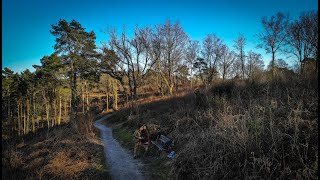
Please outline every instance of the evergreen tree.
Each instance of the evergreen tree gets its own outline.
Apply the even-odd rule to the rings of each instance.
[[[94,31],[86,32],[79,22],[73,20],[69,23],[65,20],[60,20],[56,25],[52,25],[52,30],[50,31],[56,38],[56,43],[54,47],[56,53],[61,55],[63,62],[68,66],[67,70],[70,83],[71,91],[71,119],[74,119],[77,115],[77,78],[82,74],[86,74],[92,71],[96,71],[95,67],[93,62],[95,61],[97,57],[95,41],[96,37]]]

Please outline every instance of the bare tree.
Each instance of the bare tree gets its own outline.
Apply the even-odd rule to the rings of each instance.
[[[186,45],[188,41],[188,37],[181,26],[178,21],[173,25],[169,19],[165,24],[156,26],[156,28],[160,36],[161,40],[161,59],[160,61],[161,65],[160,70],[160,74],[165,83],[165,84],[170,95],[172,94],[174,85],[174,77],[177,73],[182,63],[183,57],[185,53]]]
[[[264,67],[264,62],[263,62],[261,54],[256,53],[252,51],[249,51],[248,54],[247,71],[247,76],[252,79],[255,75],[262,71]]]
[[[193,82],[192,80],[194,72],[193,71],[193,65],[197,59],[199,55],[200,45],[199,47],[199,42],[195,40],[190,40],[188,45],[187,50],[186,58],[188,62],[190,72],[191,82],[191,87],[193,86]]]
[[[121,84],[123,88],[123,92],[126,96],[127,98],[126,98],[128,101],[128,96],[127,95],[129,91],[125,85],[125,81],[124,80],[126,76],[127,78],[128,73],[125,62],[119,58],[115,51],[110,49],[104,42],[102,45],[102,51],[100,61],[100,71],[109,75],[113,78],[118,80]],[[109,94],[111,88],[109,88],[107,92],[107,94]],[[108,95],[107,96],[108,99]]]
[[[236,57],[236,53],[234,51],[230,51],[228,47],[226,45],[222,45],[221,52],[221,60],[219,64],[220,70],[222,77],[223,80],[231,76],[231,67],[232,65],[235,61]]]
[[[117,38],[116,31],[117,30],[109,31],[110,38],[109,43],[110,48],[115,54],[112,60],[108,60],[114,64],[106,63],[106,67],[110,67],[112,69],[107,69],[106,73],[117,79],[122,80],[121,76],[124,75],[128,78],[128,83],[130,90],[131,97],[137,99],[137,88],[141,87],[145,78],[146,74],[150,71],[155,62],[150,55],[151,45],[152,40],[151,38],[152,30],[147,27],[143,29],[136,27],[134,31],[134,36],[131,40],[126,36],[125,32],[122,32],[121,36]],[[112,55],[112,53],[109,52],[109,55]]]
[[[304,58],[309,57],[310,51],[310,42],[309,44],[307,40],[306,42],[304,35],[305,37],[303,25],[301,21],[299,20],[295,20],[295,21],[289,24],[287,31],[287,37],[286,42],[288,45],[286,52],[293,54],[297,59],[299,63],[300,69],[299,67],[300,74],[302,74],[303,68],[303,59],[306,59]]]
[[[144,27],[146,28],[136,28],[135,31],[135,35],[134,39],[132,39],[130,44],[133,48],[135,52],[135,61],[134,63],[136,68],[134,73],[133,74],[133,80],[134,88],[133,86],[134,94],[134,95],[136,99],[137,92],[137,88],[141,86],[146,77],[146,76],[156,62],[152,57],[152,54],[149,52],[152,51],[152,29],[148,27]]]
[[[161,56],[162,50],[161,52],[162,40],[161,35],[159,31],[157,30],[152,32],[150,38],[151,36],[150,44],[148,45],[150,45],[147,52],[148,52],[149,56],[151,59],[155,64],[152,69],[155,72],[156,80],[155,82],[160,94],[163,96],[164,94],[164,81],[161,75],[162,70],[161,65]]]
[[[277,59],[275,63],[275,65],[277,68],[288,69],[288,64],[284,61],[286,60],[284,60],[280,58],[281,59]]]
[[[208,70],[207,75],[208,78],[207,83],[210,83],[217,72],[217,67],[219,59],[220,61],[222,50],[222,40],[219,38],[214,34],[210,34],[206,36],[207,37],[203,40],[202,51],[202,55],[203,57],[206,61],[208,67],[207,70]]]
[[[233,63],[230,70],[231,71],[230,73],[233,78],[240,78],[241,76],[241,62],[236,60],[234,63],[233,61]]]
[[[288,16],[284,15],[284,14],[279,12],[269,18],[265,17],[262,18],[263,32],[262,32],[258,35],[260,39],[262,42],[257,46],[260,47],[264,47],[264,48],[267,52],[268,53],[272,53],[272,56],[271,65],[273,77],[275,76],[275,71],[274,67],[275,61],[275,55],[285,44],[285,39],[287,35],[285,30],[287,29],[288,23]]]
[[[318,75],[319,58],[318,53],[318,11],[309,11],[301,14],[300,18],[302,25],[305,40],[311,47],[311,52],[314,56],[316,60],[316,74]]]
[[[246,39],[241,33],[238,38],[234,41],[235,43],[234,47],[235,47],[236,50],[238,50],[238,58],[240,62],[241,65],[242,79],[246,78],[244,77],[245,75],[245,58],[244,47],[246,43]]]

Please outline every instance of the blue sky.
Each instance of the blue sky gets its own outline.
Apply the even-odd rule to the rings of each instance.
[[[187,0],[178,0],[174,1],[164,0],[150,0],[126,1],[120,0],[114,1],[104,0],[2,0],[2,68],[8,67],[16,72],[20,72],[28,68],[33,71],[32,64],[40,64],[40,59],[44,56],[53,53],[53,47],[55,43],[55,38],[50,34],[51,24],[57,23],[60,18],[69,21],[73,19],[81,23],[84,28],[89,31],[93,30],[97,36],[96,44],[100,47],[100,41],[108,41],[108,36],[103,32],[108,26],[115,27],[121,31],[124,24],[128,33],[132,34],[133,29],[137,24],[141,27],[148,26],[154,27],[154,25],[163,23],[168,19],[174,21],[179,20],[182,26],[191,39],[202,41],[206,34],[214,33],[224,41],[228,46],[232,48],[233,42],[241,32],[247,39],[247,44],[244,51],[252,50],[261,53],[266,64],[270,61],[272,55],[266,54],[264,50],[255,48],[259,40],[253,36],[262,30],[261,19],[264,16],[270,16],[280,11],[287,13],[293,18],[298,16],[301,11],[318,10],[318,0],[227,0],[207,1],[199,0],[195,1]]]

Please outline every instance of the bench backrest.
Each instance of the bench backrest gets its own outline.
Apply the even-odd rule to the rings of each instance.
[[[173,146],[174,145],[174,141],[163,135],[162,136],[161,134],[159,139],[163,145],[164,145],[169,142],[171,142],[170,145]]]
[[[159,137],[160,141],[161,141],[165,143],[166,142],[171,141],[169,140],[172,140],[167,137],[163,135],[160,135],[160,139]]]

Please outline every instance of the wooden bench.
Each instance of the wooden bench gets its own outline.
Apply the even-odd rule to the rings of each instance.
[[[158,137],[157,140],[153,141],[150,142],[155,145],[160,151],[164,151],[168,150],[168,148],[173,146],[174,145],[174,141],[167,137],[163,135],[160,135],[159,139]]]

